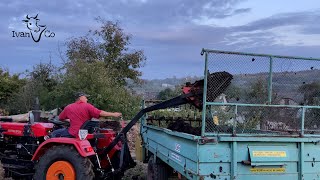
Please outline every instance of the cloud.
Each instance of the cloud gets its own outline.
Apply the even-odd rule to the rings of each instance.
[[[162,44],[168,46],[175,46],[184,45],[182,46],[191,45],[197,45],[207,43],[211,43],[218,42],[222,41],[224,36],[228,33],[228,29],[221,27],[199,26],[183,26],[185,27],[177,28],[161,29],[153,31],[147,31],[149,30],[141,31],[135,31],[135,35],[134,38],[138,38],[148,44],[148,45],[153,44]]]
[[[293,25],[297,25],[301,26],[308,25],[314,26],[316,21],[320,18],[320,11],[318,10],[319,11],[303,12],[297,12],[280,14],[274,15],[267,18],[262,19],[255,21],[243,26],[238,27],[240,31],[247,31],[262,30],[271,29],[277,27]]]
[[[313,11],[309,12],[298,12],[281,14],[273,15],[273,16],[255,21],[242,26],[234,26],[229,28],[230,33],[225,36],[225,40],[224,42],[228,45],[237,45],[243,47],[256,47],[268,45],[270,46],[278,44],[288,46],[315,46],[320,45],[320,26],[318,23],[314,23],[320,18],[320,11]]]
[[[250,8],[241,8],[237,9],[233,7],[244,0],[201,0],[197,1],[189,0],[173,0],[169,1],[125,0],[119,1],[115,0],[111,1],[98,0],[94,2],[88,0],[79,2],[75,2],[71,0],[67,0],[62,2],[46,2],[38,1],[34,3],[23,1],[5,1],[1,2],[0,7],[4,7],[0,19],[4,20],[4,24],[8,24],[8,32],[13,29],[22,31],[24,27],[21,21],[27,14],[34,15],[39,14],[40,21],[53,30],[57,32],[57,39],[62,40],[67,37],[84,35],[90,29],[96,29],[98,25],[93,18],[99,16],[107,20],[119,20],[128,29],[134,29],[138,27],[152,38],[149,40],[165,40],[165,38],[171,42],[175,40],[184,41],[183,34],[179,38],[179,33],[185,34],[181,28],[188,28],[186,34],[194,34],[195,32],[189,28],[195,20],[203,17],[212,18],[224,18],[250,11]],[[153,31],[158,34],[156,37],[150,35]],[[198,38],[188,38],[194,41]],[[194,29],[200,29],[203,27],[197,27]],[[5,22],[8,17],[11,17]]]
[[[290,54],[289,50],[304,53],[310,53],[307,48],[312,49],[313,54],[320,45],[320,26],[318,22],[320,15],[320,10],[274,14],[239,26],[233,26],[232,23],[219,26],[214,22],[233,18],[235,22],[244,15],[254,16],[252,7],[240,6],[245,0],[157,0],[85,0],[76,2],[72,0],[58,1],[14,1],[4,0],[0,2],[1,14],[0,19],[3,24],[0,28],[0,45],[5,48],[0,49],[1,59],[8,59],[17,67],[22,57],[27,62],[37,63],[41,58],[49,57],[49,51],[56,51],[58,43],[63,43],[67,38],[86,35],[89,29],[99,29],[99,24],[93,19],[99,16],[107,20],[119,21],[122,28],[127,32],[133,35],[132,43],[130,47],[134,49],[143,49],[147,56],[146,76],[153,77],[159,75],[173,74],[183,76],[184,74],[199,73],[203,63],[202,58],[199,54],[202,47],[215,49],[260,52],[276,53],[283,54],[282,52]],[[25,31],[25,24],[21,21],[28,14],[32,15],[39,14],[40,22],[47,25],[48,29],[55,32],[56,37],[51,39],[43,39],[37,44],[30,39],[12,39],[12,30]],[[183,68],[177,65],[183,61]],[[21,68],[24,68],[25,64],[20,63]],[[174,69],[183,69],[176,73]],[[169,69],[166,64],[172,64]],[[159,72],[152,75],[152,71]],[[199,63],[199,67],[194,66]]]

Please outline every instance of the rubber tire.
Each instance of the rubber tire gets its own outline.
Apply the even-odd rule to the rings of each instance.
[[[89,158],[82,157],[73,146],[58,145],[60,146],[54,146],[48,150],[47,151],[40,159],[36,165],[35,168],[34,180],[46,180],[46,176],[48,168],[55,162],[58,161],[63,160],[67,161],[73,165],[76,175],[76,179],[79,180],[92,180],[94,177],[93,166]]]
[[[154,162],[154,155],[151,155],[148,162],[148,169],[147,180],[168,180],[169,176],[169,169],[168,165],[163,162],[159,158],[157,162]]]

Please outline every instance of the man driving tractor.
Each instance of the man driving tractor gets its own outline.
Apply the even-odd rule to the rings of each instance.
[[[70,104],[64,108],[64,110],[60,113],[59,118],[61,120],[65,120],[69,119],[70,120],[70,124],[69,128],[65,128],[59,129],[56,130],[51,133],[50,137],[76,137],[78,133],[79,130],[85,122],[93,118],[106,117],[121,117],[123,113],[115,112],[107,112],[99,109],[93,106],[92,104],[88,103],[88,101],[87,97],[89,97],[90,96],[83,92],[77,92],[75,98],[76,96],[76,100],[74,103]]]

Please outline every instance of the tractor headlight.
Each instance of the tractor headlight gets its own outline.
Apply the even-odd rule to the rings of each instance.
[[[80,129],[78,135],[80,140],[82,140],[86,139],[86,138],[88,134],[88,130],[82,129]]]

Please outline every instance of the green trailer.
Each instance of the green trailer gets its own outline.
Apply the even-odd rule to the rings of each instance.
[[[141,118],[141,126],[140,130],[144,152],[144,160],[148,162],[148,179],[167,179],[172,170],[188,179],[199,180],[209,179],[230,180],[270,180],[320,180],[320,106],[320,59],[262,54],[223,51],[203,49],[201,53],[204,58],[204,79],[202,109],[201,113],[190,110],[196,116],[202,116],[199,122],[190,122],[191,126],[200,125],[201,133],[197,135],[168,129],[165,122],[155,123],[150,123],[151,115],[150,111]],[[214,86],[208,78],[212,72],[227,72],[233,75],[230,85],[217,99],[208,98],[212,94],[210,86]],[[175,111],[177,117],[182,115]],[[167,121],[160,118],[158,120]]]

